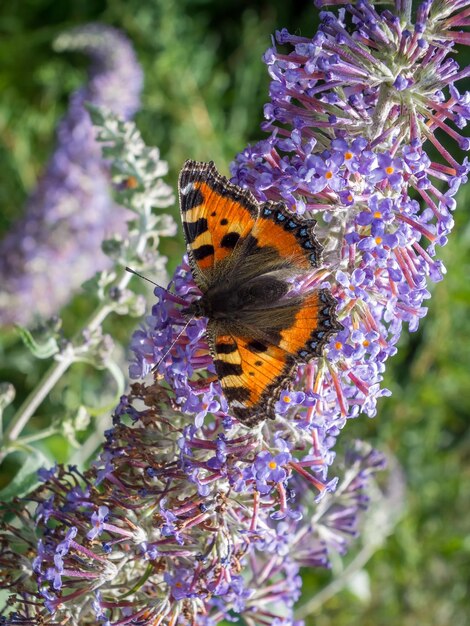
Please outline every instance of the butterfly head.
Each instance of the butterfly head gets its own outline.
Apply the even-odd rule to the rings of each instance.
[[[221,297],[217,294],[214,296],[210,291],[205,293],[200,297],[191,302],[188,306],[183,309],[182,313],[196,319],[205,317],[211,320],[220,320],[229,319],[234,317],[234,312],[233,293],[231,297]]]
[[[208,317],[209,313],[207,305],[204,298],[200,297],[193,301],[186,307],[182,309],[182,313],[187,316],[198,319],[204,317]]]

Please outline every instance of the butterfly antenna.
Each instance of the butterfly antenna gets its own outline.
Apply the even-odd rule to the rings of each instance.
[[[195,319],[195,316],[191,316],[177,335],[168,348],[158,361],[153,367],[151,371],[156,371],[162,362],[176,344],[178,340],[185,331],[192,320]],[[167,293],[171,293],[169,290],[129,267],[126,265],[125,270],[132,274],[133,274],[162,289]],[[187,303],[183,300],[181,300],[181,303],[186,305]],[[171,295],[175,298],[174,294]]]
[[[138,272],[127,266],[126,265],[125,270],[128,272],[135,275],[148,282],[167,291],[167,289],[143,275]]]
[[[153,372],[158,370],[158,368],[167,355],[168,355],[177,342],[181,336],[186,330],[191,321],[192,321],[196,318],[193,316],[191,316],[177,335],[165,352],[154,366],[151,371]]]

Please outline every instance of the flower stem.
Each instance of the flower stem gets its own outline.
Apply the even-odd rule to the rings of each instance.
[[[46,372],[34,390],[27,397],[11,421],[8,427],[5,431],[3,442],[4,449],[0,453],[0,462],[5,457],[7,452],[9,443],[16,440],[27,423],[38,407],[73,362],[74,358],[72,350],[71,353],[66,355],[61,355],[60,360],[56,361]]]
[[[411,22],[412,6],[412,0],[404,0],[403,5],[403,16],[407,22]]]
[[[16,440],[34,413],[59,380],[76,359],[74,348],[69,348],[66,352],[61,354],[54,364],[49,368],[36,386],[28,396],[13,417],[5,432],[3,439],[3,449],[0,453],[0,463],[6,455],[8,449],[9,443]],[[93,330],[99,327],[112,309],[108,304],[102,304],[92,315],[85,328]]]
[[[375,544],[367,544],[362,549],[348,566],[335,578],[308,601],[299,607],[295,612],[295,618],[301,620],[313,614],[331,598],[344,588],[355,574],[362,569],[375,553],[379,546]]]

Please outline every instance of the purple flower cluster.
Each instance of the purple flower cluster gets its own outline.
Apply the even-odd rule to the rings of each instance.
[[[220,422],[199,428],[178,425],[179,413],[162,412],[161,404],[166,401],[160,385],[146,386],[147,407],[142,406],[136,426],[126,426],[117,415],[115,427],[108,432],[103,453],[95,468],[82,475],[75,467],[58,468],[43,475],[44,485],[28,498],[38,504],[33,518],[37,528],[47,528],[39,541],[32,565],[33,577],[24,576],[25,565],[10,548],[29,545],[33,523],[24,507],[20,507],[21,524],[7,525],[0,534],[0,574],[3,580],[13,580],[10,587],[19,608],[8,624],[63,623],[82,625],[101,623],[190,624],[209,626],[238,613],[249,623],[292,625],[292,607],[302,591],[299,570],[302,566],[328,566],[329,551],[343,552],[357,532],[358,514],[366,507],[368,485],[375,472],[383,468],[384,457],[358,443],[348,454],[339,491],[324,498],[319,509],[312,513],[309,506],[310,490],[292,469],[292,456],[287,445],[279,440],[277,452],[260,451],[259,438],[252,432],[227,437]],[[136,383],[131,401],[142,398],[143,389]],[[252,565],[246,569],[247,554]],[[125,411],[126,399],[119,410]]]
[[[426,312],[424,300],[430,297],[426,280],[439,281],[446,269],[435,256],[436,246],[445,244],[453,223],[454,196],[460,184],[465,181],[469,164],[459,165],[432,133],[441,128],[465,150],[470,142],[444,123],[445,119],[462,128],[470,116],[468,94],[460,95],[453,83],[470,72],[460,71],[457,62],[447,56],[453,45],[452,31],[443,43],[442,32],[425,27],[438,22],[437,10],[448,16],[459,8],[453,3],[424,2],[418,9],[414,31],[402,29],[398,16],[387,10],[380,14],[368,2],[359,2],[336,15],[322,12],[320,31],[312,40],[278,31],[277,44],[291,47],[289,54],[272,47],[264,56],[272,77],[270,102],[266,107],[264,128],[271,136],[239,154],[233,167],[234,182],[249,188],[260,200],[283,200],[292,211],[318,219],[317,235],[325,246],[324,263],[319,272],[338,301],[339,317],[345,329],[331,341],[323,360],[310,365],[310,379],[305,389],[322,395],[309,418],[326,420],[353,417],[362,412],[374,417],[377,397],[389,393],[380,386],[386,359],[394,354],[404,321],[412,332]],[[422,146],[430,138],[443,162],[432,162]],[[407,66],[406,86],[397,82],[399,67]],[[347,11],[356,27],[351,35],[346,30]],[[448,24],[459,25],[459,15],[453,15]],[[446,101],[443,91],[448,86],[450,94]]]
[[[68,111],[57,130],[57,147],[37,187],[29,198],[24,214],[0,243],[0,272],[3,277],[0,298],[0,322],[4,324],[18,323],[29,324],[34,320],[34,315],[51,316],[68,300],[73,292],[99,269],[104,269],[110,262],[101,250],[102,240],[116,232],[125,232],[125,221],[129,214],[112,200],[110,189],[109,167],[101,156],[101,149],[95,140],[95,130],[84,106],[86,102],[109,109],[124,118],[130,118],[139,107],[142,82],[142,73],[130,43],[122,33],[105,25],[93,24],[75,29],[59,37],[55,45],[61,50],[79,50],[88,55],[92,61],[88,84],[72,95]]]
[[[345,329],[331,340],[324,357],[298,369],[299,392],[295,398],[282,393],[276,407],[288,422],[275,423],[276,433],[297,426],[299,437],[315,440],[315,451],[327,466],[335,456],[329,451],[346,419],[363,413],[374,417],[378,398],[390,393],[381,386],[386,359],[394,354],[404,321],[413,332],[427,311],[423,301],[430,297],[426,280],[439,281],[446,270],[435,254],[437,246],[445,244],[453,224],[454,194],[466,178],[468,164],[459,165],[431,132],[444,127],[461,148],[469,143],[443,122],[447,118],[461,128],[470,114],[467,94],[460,95],[453,82],[467,75],[449,55],[457,34],[443,28],[459,24],[459,13],[443,22],[443,16],[452,13],[456,4],[425,2],[419,7],[413,32],[401,28],[399,17],[387,10],[379,14],[371,3],[361,2],[347,8],[354,25],[352,34],[347,32],[345,9],[338,16],[322,12],[320,30],[313,39],[277,32],[277,41],[282,50],[273,47],[264,56],[272,77],[270,102],[265,108],[265,128],[271,136],[239,154],[232,168],[234,182],[251,190],[259,200],[283,201],[291,211],[317,219],[316,233],[324,247],[322,267],[301,284],[302,290],[328,285],[338,303],[338,314]],[[215,373],[204,336],[205,320],[187,322],[180,309],[199,294],[186,263],[177,270],[173,282],[174,295],[156,290],[158,298],[144,329],[135,334],[132,345],[136,358],[129,371],[133,377],[145,376],[158,362],[158,372],[170,386],[182,411],[195,414],[198,426],[206,414],[227,409],[219,386],[210,376],[201,380],[200,372]],[[442,159],[433,163],[422,147],[430,138]],[[407,86],[396,87],[398,67],[407,68]],[[272,430],[267,423],[263,435],[269,440]],[[447,86],[451,92],[447,102],[443,93]]]

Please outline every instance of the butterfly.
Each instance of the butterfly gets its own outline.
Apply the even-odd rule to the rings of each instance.
[[[309,273],[320,264],[322,248],[314,234],[315,220],[301,220],[288,210],[283,202],[258,202],[250,191],[231,183],[218,172],[213,162],[206,163],[187,160],[181,172],[178,185],[181,215],[189,262],[194,281],[202,294],[185,309],[185,313],[196,318],[207,318],[207,340],[217,376],[232,413],[244,425],[251,427],[268,418],[275,418],[275,406],[282,388],[291,387],[298,364],[319,356],[331,335],[343,328],[336,318],[336,301],[326,288],[299,294],[292,293],[293,281]]]

